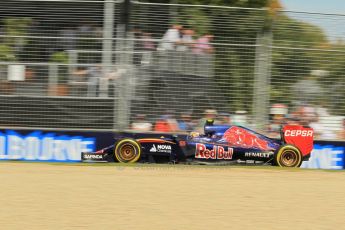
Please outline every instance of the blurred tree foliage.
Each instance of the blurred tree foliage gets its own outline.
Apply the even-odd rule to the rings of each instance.
[[[66,83],[68,79],[68,66],[63,64],[68,64],[68,55],[66,51],[57,51],[50,56],[50,60],[49,61],[56,64],[61,64],[63,65],[58,65],[58,83]]]
[[[16,47],[20,49],[22,47],[27,43],[27,38],[26,40],[23,36],[27,35],[28,30],[32,20],[31,18],[15,17],[11,17],[9,18],[5,18],[4,21],[4,33],[9,37],[4,37],[3,42],[5,44],[12,47]]]
[[[340,99],[345,97],[345,80],[344,76],[345,70],[345,44],[341,41],[337,42],[328,40],[322,29],[314,25],[290,18],[285,13],[279,13],[274,20],[272,30],[274,37],[273,41],[272,58],[271,99],[273,103],[276,102],[290,104],[293,100],[293,94],[291,94],[291,90],[296,82],[303,78],[310,76],[313,70],[319,71],[319,75],[313,77],[322,89],[318,98],[315,98],[313,102],[316,105],[322,105],[328,107],[333,114],[343,115],[345,112],[345,101]]]
[[[14,61],[17,59],[15,54],[23,48],[26,44],[28,40],[28,39],[24,38],[27,33],[27,31],[32,20],[29,18],[18,18],[12,17],[10,18],[5,18],[3,21],[3,33],[8,36],[3,37],[0,41],[0,60],[3,61]]]
[[[0,44],[0,61],[15,61],[16,59],[16,57],[15,57],[13,49],[12,50],[11,46],[3,44]]]
[[[272,76],[271,81],[271,96],[272,102],[279,102],[290,103],[292,99],[291,88],[295,82],[304,77],[310,75],[311,71],[320,68],[318,62],[323,59],[319,54],[319,52],[314,52],[313,50],[322,48],[322,45],[327,44],[326,38],[322,30],[318,27],[311,24],[296,20],[289,17],[283,13],[279,13],[275,19],[272,28],[273,35],[272,62],[272,67],[271,72]],[[282,84],[285,79],[286,84]]]
[[[340,42],[337,46],[328,41],[323,31],[317,26],[289,17],[287,13],[283,12],[279,0],[148,0],[144,2],[201,5],[209,5],[252,8],[259,8],[263,10],[254,10],[230,8],[184,7],[173,6],[167,7],[167,15],[172,16],[169,23],[178,23],[186,27],[194,29],[197,37],[207,32],[215,35],[214,44],[216,49],[215,56],[215,79],[228,102],[228,111],[243,110],[250,111],[253,97],[252,92],[254,76],[255,57],[256,53],[255,47],[258,36],[272,36],[271,62],[271,78],[270,97],[272,103],[278,102],[290,104],[292,100],[291,87],[300,79],[310,74],[311,70],[322,70],[329,74],[318,78],[318,82],[326,89],[323,97],[315,103],[327,103],[339,96],[345,97],[345,77],[341,78],[344,72],[345,64],[344,52],[345,47]],[[345,108],[345,102],[338,101],[334,107]],[[328,79],[342,79],[341,82],[333,83]],[[334,53],[328,50],[337,50]]]
[[[209,32],[214,35],[215,57],[215,80],[219,86],[219,92],[223,92],[229,111],[240,110],[251,111],[255,58],[256,52],[255,47],[258,35],[273,34],[272,62],[271,71],[271,101],[288,103],[292,100],[290,91],[293,83],[316,69],[324,70],[328,75],[318,78],[319,83],[325,88],[325,95],[322,101],[331,102],[335,108],[345,108],[345,103],[336,98],[345,98],[345,78],[341,77],[345,72],[344,43],[333,44],[328,41],[323,31],[316,26],[292,18],[283,12],[279,0],[144,0],[140,2],[222,6],[231,7],[258,8],[262,10],[251,10],[234,8],[198,7],[159,6],[162,13],[160,17],[165,15],[167,18],[160,18],[161,22],[168,19],[170,23],[179,23],[186,27],[194,29],[197,37]],[[9,36],[0,40],[0,58],[4,60],[47,61],[38,59],[39,50],[38,39],[25,39],[25,35],[29,35],[33,20],[29,18],[3,18],[4,34]],[[156,22],[147,21],[144,27],[155,35],[162,36],[167,28]],[[333,82],[328,79],[340,79],[340,82]],[[24,53],[23,57],[17,57],[19,53]],[[17,35],[17,39],[10,38]],[[149,16],[147,20],[153,20]],[[141,18],[140,23],[145,20]],[[48,22],[40,21],[44,24]],[[40,35],[44,33],[40,31]]]
[[[166,8],[166,14],[170,16],[171,24],[176,23],[180,24],[187,28],[194,29],[196,38],[204,34],[209,33],[214,35],[215,57],[215,80],[218,84],[219,92],[223,92],[223,97],[226,101],[227,111],[242,110],[251,110],[251,106],[254,69],[255,55],[255,41],[258,33],[264,32],[267,11],[263,10],[248,10],[235,8],[205,7],[186,7],[170,6],[170,9]],[[262,8],[268,5],[269,0],[148,0],[144,2],[159,3],[188,4],[195,5],[207,5],[233,7],[254,8]],[[231,44],[245,44],[245,46],[237,46]],[[247,98],[242,96],[247,94]]]

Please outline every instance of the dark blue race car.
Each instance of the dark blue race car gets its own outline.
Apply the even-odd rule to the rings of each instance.
[[[313,147],[313,129],[301,126],[287,126],[283,127],[280,140],[272,139],[247,128],[241,126],[223,125],[214,125],[212,120],[208,120],[205,125],[203,134],[193,132],[188,135],[173,135],[140,133],[120,135],[116,137],[113,144],[96,152],[82,152],[81,159],[86,162],[93,161],[131,163],[140,162],[163,163],[171,163],[226,164],[232,163],[236,164],[258,164],[275,165],[283,167],[299,167],[304,160],[308,160]]]

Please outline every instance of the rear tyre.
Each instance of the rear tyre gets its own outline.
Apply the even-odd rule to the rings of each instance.
[[[141,149],[140,144],[136,141],[135,140],[126,138],[121,140],[117,143],[115,148],[114,151],[115,160],[116,160],[121,163],[134,163],[138,161],[141,155]]]
[[[300,167],[300,166],[302,163],[302,154],[299,149],[292,145],[284,145],[280,147],[274,156],[274,161],[275,165],[282,167]]]

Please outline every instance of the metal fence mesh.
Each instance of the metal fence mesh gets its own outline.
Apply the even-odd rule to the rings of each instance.
[[[274,136],[282,123],[297,123],[314,126],[320,139],[339,139],[345,108],[345,60],[344,29],[345,15],[338,15],[280,11],[273,14],[267,9],[251,9],[245,8],[132,2],[59,0],[49,1],[33,1],[16,0],[0,2],[0,126],[5,127],[84,129],[122,130],[127,129],[178,132],[201,128],[202,118],[217,117],[217,122],[240,124],[253,127]],[[321,22],[335,29],[323,33],[319,27],[312,25],[313,21]],[[176,30],[180,33],[176,39]]]
[[[335,134],[342,128],[342,120],[345,113],[343,84],[344,86],[344,73],[345,61],[344,36],[345,28],[343,24],[345,21],[345,15],[337,15],[302,12],[280,12],[275,22],[273,29],[273,34],[276,35],[273,40],[272,51],[271,85],[270,100],[271,104],[278,103],[283,103],[289,106],[290,114],[300,118],[299,122],[303,124],[310,125],[317,131],[317,137],[321,139],[330,139],[341,138]],[[320,22],[330,28],[324,33],[320,33],[321,29],[313,24],[315,22]],[[293,17],[295,20],[288,19],[287,15]]]

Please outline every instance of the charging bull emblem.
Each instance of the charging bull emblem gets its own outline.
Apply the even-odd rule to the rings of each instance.
[[[269,150],[268,142],[267,141],[262,139],[254,134],[242,128],[233,126],[233,127],[229,128],[224,134],[223,139],[232,146],[238,147],[249,148],[255,148],[263,150]]]

